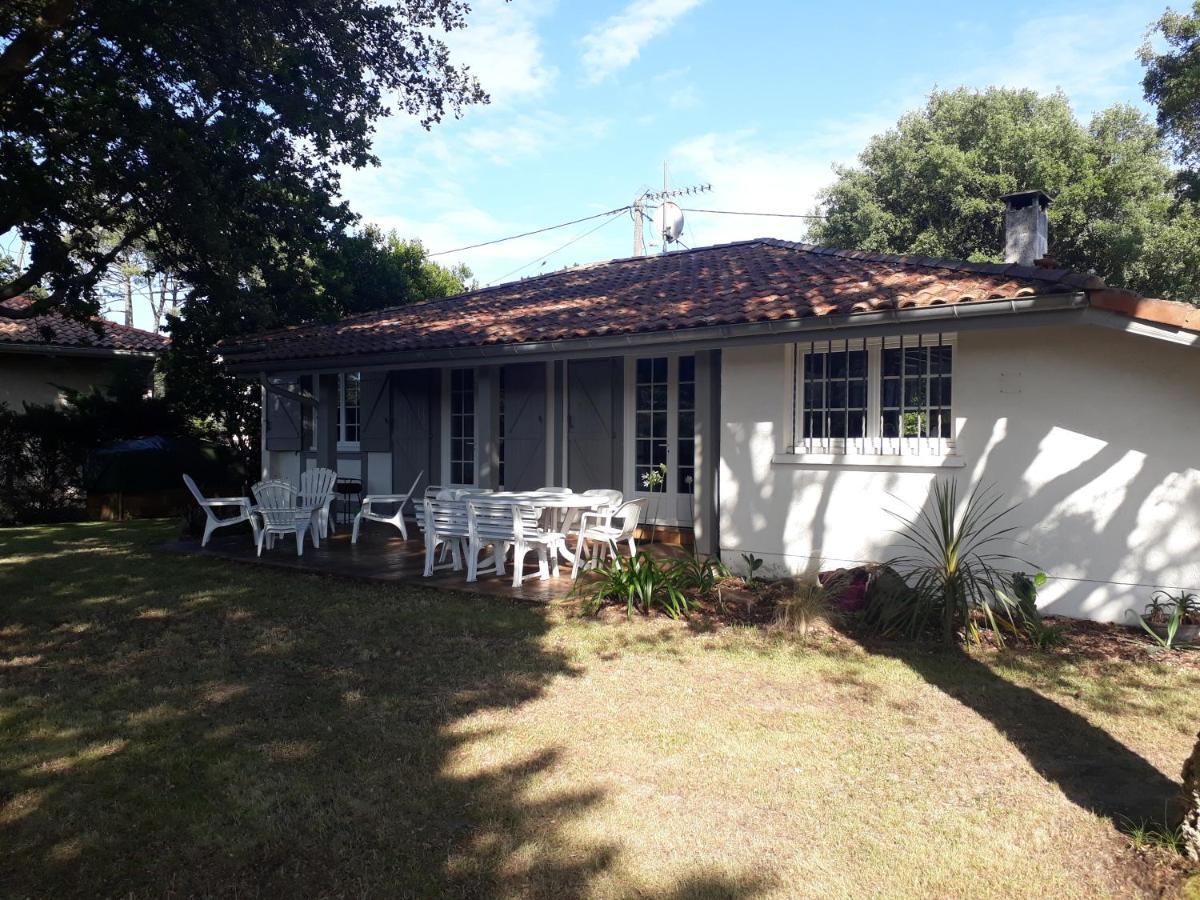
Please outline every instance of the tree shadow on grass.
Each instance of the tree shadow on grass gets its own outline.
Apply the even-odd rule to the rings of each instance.
[[[1034,690],[1010,682],[962,650],[927,650],[915,647],[880,644],[870,650],[898,659],[929,683],[991,723],[1044,779],[1056,785],[1066,798],[1079,807],[1111,821],[1119,831],[1128,832],[1133,824],[1162,821],[1166,809],[1177,799],[1180,786],[1149,761],[1082,716]]]
[[[564,778],[558,745],[522,746],[509,732],[512,711],[536,701],[554,680],[580,675],[563,654],[546,646],[547,621],[539,610],[494,599],[407,588],[354,585],[323,578],[147,554],[144,546],[161,534],[135,529],[86,557],[55,557],[62,541],[48,540],[34,559],[0,573],[0,685],[0,878],[12,895],[467,896],[581,897],[613,868],[623,848],[618,841],[592,838],[580,821],[603,801],[605,792],[581,779]],[[750,896],[766,882],[702,874],[686,879],[686,896]]]

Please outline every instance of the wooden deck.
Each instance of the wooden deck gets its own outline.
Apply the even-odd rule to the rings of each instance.
[[[206,548],[201,548],[198,539],[169,542],[158,547],[160,551],[223,559],[284,569],[382,583],[409,582],[424,586],[545,603],[565,597],[571,591],[570,565],[560,561],[560,576],[543,580],[537,577],[536,554],[530,553],[526,561],[527,577],[520,588],[511,587],[511,568],[508,575],[481,574],[475,583],[467,583],[464,572],[441,571],[428,578],[423,577],[424,545],[417,533],[416,539],[402,540],[398,532],[385,526],[365,527],[357,545],[351,545],[348,526],[322,541],[319,549],[307,543],[302,557],[297,556],[293,537],[277,538],[274,549],[264,550],[261,557],[257,556],[248,531],[244,533],[215,533]]]

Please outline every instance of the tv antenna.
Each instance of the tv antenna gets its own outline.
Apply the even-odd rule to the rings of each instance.
[[[699,184],[673,189],[669,189],[667,163],[663,162],[663,189],[659,191],[645,190],[634,199],[631,212],[634,222],[634,256],[643,256],[647,254],[642,222],[652,220],[661,246],[661,253],[666,254],[668,245],[678,241],[684,226],[683,210],[674,200],[681,197],[704,193],[712,190],[712,184]],[[647,208],[656,210],[653,220],[646,212]]]

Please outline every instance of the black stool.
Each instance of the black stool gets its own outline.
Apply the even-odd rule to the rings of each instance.
[[[345,526],[351,524],[357,510],[357,506],[361,506],[361,502],[363,494],[363,486],[361,480],[339,478],[335,483],[333,490],[340,498],[340,515],[338,521]],[[358,499],[358,503],[353,512],[350,506],[350,500],[353,496]]]

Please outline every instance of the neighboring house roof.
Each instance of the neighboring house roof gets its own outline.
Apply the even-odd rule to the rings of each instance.
[[[1134,295],[1105,288],[1100,278],[1061,270],[830,249],[772,239],[758,239],[651,256],[612,260],[465,293],[450,298],[349,317],[334,324],[302,326],[247,337],[222,348],[231,362],[241,367],[252,363],[393,352],[445,350],[677,331],[698,327],[748,324],[1060,294],[1095,292],[1114,298],[1109,308],[1127,314]],[[1188,326],[1200,331],[1200,312],[1185,304],[1166,303],[1175,319],[1196,312]]]
[[[25,319],[9,319],[0,314],[0,349],[44,350],[49,353],[58,350],[87,351],[97,353],[152,353],[164,349],[170,341],[163,335],[101,319],[96,320],[100,325],[99,332],[89,325],[52,313]],[[1,302],[0,306],[10,309],[24,309],[34,301],[27,297],[17,297]]]

